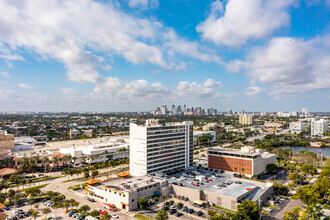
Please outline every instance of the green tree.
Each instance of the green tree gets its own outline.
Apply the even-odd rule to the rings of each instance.
[[[270,163],[272,164],[268,164],[266,167],[266,170],[271,173],[275,172],[278,168],[276,164]]]
[[[166,210],[160,210],[156,216],[155,219],[160,220],[164,220],[168,219],[168,215]]]
[[[35,210],[32,210],[32,214],[30,215],[34,218],[32,219],[36,219],[39,215],[39,212]]]
[[[322,203],[323,200],[319,192],[314,186],[310,185],[306,186],[304,186],[299,189],[298,189],[297,193],[292,197],[295,199],[300,199],[306,204],[310,205],[318,203]]]
[[[310,215],[311,219],[321,219],[322,215],[323,217],[323,213],[322,209],[323,209],[322,205],[318,203],[318,204],[309,205],[306,210],[309,215]]]
[[[84,178],[87,180],[88,179],[90,175],[89,176],[89,171],[85,172],[84,173]]]
[[[98,217],[100,214],[100,212],[96,210],[95,210],[91,212],[90,211],[89,215],[94,217]]]
[[[179,202],[177,204],[178,208],[182,209],[183,205],[183,203]]]
[[[235,219],[242,220],[250,220],[259,219],[259,208],[258,203],[250,200],[245,200],[247,201],[243,201],[240,205],[238,205],[236,214],[235,215]]]
[[[92,177],[94,178],[100,173],[96,170],[93,170],[92,173]]]
[[[85,215],[86,213],[87,212],[91,209],[90,206],[86,205],[84,205],[80,207],[79,211],[84,213]]]
[[[207,213],[209,216],[214,216],[218,214],[218,212],[213,210],[208,210]]]
[[[111,218],[112,217],[108,214],[103,214],[105,215],[101,215],[103,216],[99,219],[102,220],[110,220]]]
[[[296,207],[291,210],[293,211],[286,211],[284,216],[283,219],[284,220],[298,220],[300,215],[300,213],[299,215],[301,209],[298,207]]]
[[[148,199],[147,199],[143,197],[139,199],[138,202],[139,208],[142,209],[146,208],[148,203]]]
[[[42,212],[45,216],[46,218],[48,214],[51,213],[51,209],[49,208],[44,208],[43,207]]]
[[[289,191],[288,187],[283,185],[284,184],[282,184],[278,182],[274,182],[273,186],[274,188],[275,193],[281,195],[287,195]]]
[[[69,205],[70,207],[70,201],[66,200],[63,204],[63,205],[66,209],[67,212],[68,210]]]
[[[167,197],[164,193],[162,196],[163,201],[164,200],[168,199],[167,198]]]
[[[172,201],[171,199],[169,202],[170,205],[173,205],[174,203],[173,199]]]
[[[158,202],[159,200],[159,198],[157,197],[155,197],[153,198],[154,202]]]
[[[78,201],[74,201],[72,205],[77,208],[78,208],[78,207],[80,203]]]
[[[300,175],[297,171],[292,172],[288,177],[289,179],[290,180],[295,183],[298,184],[298,183],[301,184],[305,181],[306,177],[305,179],[305,176]]]

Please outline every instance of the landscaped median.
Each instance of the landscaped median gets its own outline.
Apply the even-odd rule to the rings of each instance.
[[[152,220],[154,219],[147,216],[140,214],[135,214],[134,217],[135,218],[142,220]]]

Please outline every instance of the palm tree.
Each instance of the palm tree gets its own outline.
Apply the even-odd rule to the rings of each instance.
[[[35,210],[32,210],[32,212],[31,216],[35,219],[39,216],[39,212]]]
[[[49,208],[44,208],[43,207],[42,212],[45,216],[46,219],[47,215],[47,214],[51,213],[51,209]]]
[[[55,170],[55,163],[57,168],[57,166],[58,158],[54,157],[53,157],[51,161],[52,161],[53,165],[53,169]]]
[[[49,158],[48,157],[44,157],[43,159],[42,157],[42,161],[44,164],[44,177],[46,177],[46,166],[49,161]]]

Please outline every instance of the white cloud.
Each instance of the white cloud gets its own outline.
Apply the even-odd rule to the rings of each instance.
[[[203,83],[199,84],[195,82],[180,81],[177,85],[172,88],[167,87],[158,82],[151,83],[141,79],[134,81],[123,81],[117,78],[112,77],[108,77],[104,82],[97,84],[93,92],[92,96],[103,97],[108,97],[112,99],[119,100],[130,100],[135,102],[142,100],[146,102],[163,100],[167,100],[169,99],[173,100],[184,99],[188,97],[193,98],[201,98],[205,99],[214,98],[218,97],[220,95],[217,89],[222,87],[221,82],[216,81],[212,79],[206,79]]]
[[[225,6],[225,10],[222,3],[218,0],[216,0],[211,7],[211,12],[208,18],[197,26],[197,31],[201,33],[203,38],[212,41],[217,45],[238,46],[245,44],[249,39],[260,39],[270,35],[275,31],[284,26],[288,26],[290,22],[290,17],[286,10],[297,1],[295,0],[237,0],[229,0]]]
[[[129,0],[128,5],[130,6],[128,7],[135,8],[148,9],[149,7],[153,9],[156,8],[158,8],[159,4],[158,0]]]
[[[0,75],[3,77],[10,78],[10,75],[6,72],[0,72]]]
[[[261,94],[262,92],[261,88],[257,86],[251,86],[250,88],[249,86],[245,94],[248,96],[253,96]]]
[[[253,82],[273,85],[272,87],[271,93],[285,93],[306,92],[321,89],[330,88],[330,46],[328,42],[330,38],[330,36],[326,36],[321,38],[316,38],[309,41],[286,37],[273,38],[266,47],[258,48],[254,48],[248,55],[245,61],[237,60],[229,63],[226,69],[238,71],[241,69],[245,69]]]
[[[63,63],[67,70],[68,79],[77,82],[87,82],[96,83],[102,79],[98,71],[100,67],[110,71],[111,65],[107,63],[115,56],[121,57],[134,64],[141,64],[150,63],[166,69],[179,69],[186,68],[186,64],[175,57],[167,57],[169,48],[163,43],[171,43],[166,34],[168,29],[157,21],[144,19],[125,14],[110,2],[107,3],[89,0],[82,1],[78,3],[73,0],[63,1],[57,0],[41,1],[43,0],[19,2],[7,0],[0,2],[0,41],[6,53],[0,51],[0,55],[6,55],[10,59],[23,59],[18,53],[23,50],[32,51],[40,55],[44,59],[54,59]],[[203,60],[218,61],[206,53],[199,52],[198,45],[181,39],[180,43],[191,45],[192,54],[184,54],[185,56]],[[155,4],[150,0],[148,5]],[[175,35],[173,40],[180,39]]]
[[[27,84],[23,83],[19,83],[18,86],[19,88],[26,89],[33,89],[35,88]]]
[[[63,95],[77,95],[78,93],[79,92],[75,89],[71,88],[61,88],[60,90]]]

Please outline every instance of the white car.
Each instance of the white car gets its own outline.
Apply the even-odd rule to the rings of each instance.
[[[110,214],[111,218],[116,218],[116,219],[120,217],[115,214],[111,214],[111,216]]]
[[[12,210],[12,214],[14,215],[18,215],[18,212],[16,210]]]

